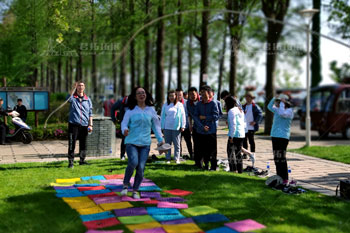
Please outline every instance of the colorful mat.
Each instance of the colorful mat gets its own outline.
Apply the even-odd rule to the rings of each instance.
[[[116,210],[114,210],[115,214],[117,217],[130,216],[146,215],[148,214],[146,208],[144,207],[136,207],[134,208],[128,208]]]
[[[248,219],[244,220],[230,223],[227,223],[224,225],[234,230],[241,232],[247,231],[256,230],[264,228],[266,228],[267,227],[259,223],[254,220],[250,219]]]
[[[181,214],[182,213],[179,213],[175,214],[155,214],[151,215],[156,221],[160,222],[165,221],[176,220],[185,218],[186,217]]]
[[[221,214],[206,214],[208,215],[204,215],[194,216],[193,219],[196,223],[204,223],[221,222],[226,222],[230,220],[225,216]]]
[[[180,197],[161,197],[156,199],[160,201],[171,202],[176,202],[174,203],[179,202],[184,202],[188,201]]]
[[[103,228],[113,226],[120,224],[120,222],[115,218],[109,218],[107,219],[98,220],[83,222],[83,223],[88,229],[92,229]]]
[[[127,228],[132,231],[138,230],[142,230],[156,228],[161,227],[161,224],[155,221],[153,222],[151,222],[140,224],[127,225]]]
[[[143,223],[154,222],[154,219],[149,215],[142,215],[138,216],[132,216],[118,217],[118,220],[122,223],[126,225],[133,224],[139,224]]]
[[[121,202],[117,203],[107,203],[99,204],[99,205],[103,210],[108,211],[108,210],[121,209],[133,207],[129,202]]]
[[[209,230],[210,231],[206,231],[206,233],[239,233],[239,232],[232,229],[228,227],[224,227],[226,226],[222,227],[221,227]]]
[[[173,195],[180,196],[186,196],[194,193],[190,191],[187,191],[179,189],[174,189],[172,190],[163,191],[165,192]]]
[[[182,209],[186,209],[188,208],[188,204],[184,203],[179,203],[163,202],[159,202],[157,205],[158,208],[171,208]]]
[[[157,227],[159,228],[155,228],[140,230],[136,230],[133,232],[138,233],[166,233],[166,231],[161,227]]]
[[[162,226],[167,233],[177,233],[182,232],[191,233],[195,233],[202,232],[202,231],[196,224],[192,223],[184,223],[186,224],[168,225],[164,225]]]
[[[182,218],[184,219],[179,219],[166,221],[162,221],[161,224],[164,225],[170,225],[179,224],[190,223],[194,223],[193,219],[191,218]]]
[[[192,207],[184,210],[184,214],[185,213],[191,216],[205,215],[206,214],[216,213],[218,210],[208,206],[195,206],[197,207]]]
[[[111,212],[107,211],[108,212],[103,212],[95,214],[85,215],[80,215],[80,219],[81,218],[83,222],[88,221],[100,220],[110,218],[115,218],[115,217]]]

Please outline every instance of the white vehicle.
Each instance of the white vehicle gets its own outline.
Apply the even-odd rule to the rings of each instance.
[[[25,144],[30,144],[33,139],[33,137],[31,133],[30,134],[31,127],[29,126],[20,118],[19,117],[20,114],[16,111],[12,111],[10,117],[11,115],[12,122],[15,126],[15,132],[12,134],[7,134],[6,136],[6,140],[15,140],[23,142]]]

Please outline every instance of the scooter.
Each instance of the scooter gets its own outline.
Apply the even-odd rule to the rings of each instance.
[[[12,111],[11,118],[12,122],[15,126],[16,129],[15,129],[14,133],[6,135],[6,140],[15,141],[20,141],[24,144],[28,144],[32,142],[33,138],[32,134],[30,133],[31,127],[26,124],[22,119],[17,116],[21,115],[16,111]]]

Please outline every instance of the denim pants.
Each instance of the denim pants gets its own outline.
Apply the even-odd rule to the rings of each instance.
[[[126,151],[128,158],[128,163],[127,167],[125,171],[124,181],[123,182],[124,186],[129,186],[130,184],[130,180],[134,172],[134,171],[136,167],[136,173],[134,181],[133,188],[134,191],[138,191],[143,179],[145,166],[146,162],[147,161],[150,149],[150,146],[136,146],[132,144],[126,144]]]
[[[172,130],[164,129],[164,136],[165,142],[171,145],[174,144],[174,159],[177,160],[180,158],[180,148],[181,142],[180,144],[181,136],[181,131],[179,130]],[[169,150],[166,154],[166,158],[167,160],[171,160],[171,150]]]

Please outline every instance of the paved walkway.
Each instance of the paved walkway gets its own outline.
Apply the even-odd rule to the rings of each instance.
[[[335,195],[335,190],[337,185],[341,179],[346,179],[350,178],[350,165],[330,161],[293,153],[287,153],[288,163],[292,169],[292,177],[301,185],[305,188],[319,192],[328,195]],[[68,141],[35,141],[28,145],[20,143],[13,143],[10,145],[0,146],[0,164],[11,164],[19,162],[42,162],[67,161],[66,154],[68,150]],[[266,169],[267,161],[270,161],[271,171],[275,171],[273,159],[271,142],[269,136],[256,136],[256,168]],[[347,145],[350,141],[342,139],[339,135],[332,136],[329,140],[319,140],[316,134],[312,134],[312,144],[325,146],[330,145]],[[288,149],[299,148],[304,145],[304,131],[299,130],[296,122],[292,129],[292,137]],[[226,153],[227,131],[223,130],[224,126],[220,126],[218,132],[218,158],[227,159]],[[120,140],[118,139],[116,145],[117,157],[119,157],[119,148]],[[158,154],[154,149],[156,144],[154,143],[149,154]],[[110,158],[110,156],[102,157],[90,157],[87,159],[95,159]],[[185,146],[184,147],[183,155],[187,153]],[[248,160],[245,164],[249,165]]]

